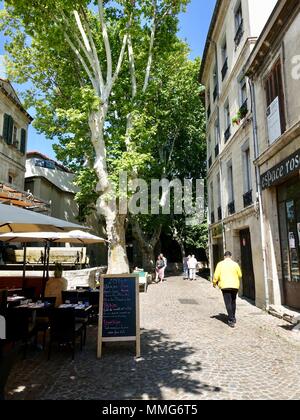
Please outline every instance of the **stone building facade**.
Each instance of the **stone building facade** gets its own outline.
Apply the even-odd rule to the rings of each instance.
[[[69,222],[78,223],[78,206],[75,200],[75,195],[79,190],[74,183],[74,174],[62,165],[39,152],[28,152],[26,159],[26,170],[25,189],[30,191],[35,196],[49,203],[50,203],[50,216],[69,221]]]
[[[245,66],[260,35],[276,4],[276,0],[219,0],[216,4],[208,35],[200,72],[200,81],[206,88],[208,171],[207,181],[209,201],[209,231],[211,267],[213,271],[217,263],[222,259],[225,250],[230,250],[241,265],[244,273],[241,294],[254,301],[258,307],[266,307],[264,273],[264,263],[262,249],[262,240],[260,232],[260,222],[258,188],[255,169],[253,162],[256,157],[254,143],[249,83],[245,73]]]
[[[0,78],[0,182],[8,184],[17,189],[23,191],[24,187],[26,154],[28,131],[29,125],[33,120],[23,107],[16,93],[8,80]]]
[[[278,2],[249,59],[247,73],[252,83],[255,132],[258,154],[254,163],[259,176],[262,199],[263,220],[264,252],[266,260],[268,296],[269,301],[277,306],[284,305],[300,310],[300,304],[300,4],[298,0],[283,0]]]

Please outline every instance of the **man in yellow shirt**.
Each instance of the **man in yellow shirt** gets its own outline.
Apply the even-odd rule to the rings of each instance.
[[[224,256],[224,261],[220,262],[217,266],[214,275],[213,283],[214,287],[219,287],[222,291],[226,308],[228,313],[228,325],[232,328],[234,328],[236,324],[236,302],[237,296],[240,286],[240,282],[242,277],[242,273],[240,267],[237,263],[232,260],[232,255],[230,252],[226,252]]]

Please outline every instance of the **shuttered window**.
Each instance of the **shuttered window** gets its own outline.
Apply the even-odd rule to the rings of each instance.
[[[13,129],[14,125],[13,122],[13,118],[9,115],[4,113],[3,135],[3,137],[7,144],[12,144],[13,140]]]
[[[278,96],[279,101],[280,113],[280,118],[282,133],[285,132],[286,128],[285,107],[284,94],[282,72],[281,60],[278,60],[271,71],[267,77],[265,83],[265,87],[267,104],[268,108]]]
[[[25,129],[21,129],[21,143],[20,150],[22,154],[25,154],[26,152],[26,134],[27,134]]]

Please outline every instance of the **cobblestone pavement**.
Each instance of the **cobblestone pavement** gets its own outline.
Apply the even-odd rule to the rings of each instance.
[[[238,300],[238,324],[236,329],[230,329],[225,323],[223,299],[220,291],[213,289],[210,283],[202,279],[193,282],[185,281],[178,277],[168,279],[166,283],[149,286],[148,293],[141,296],[142,357],[136,361],[134,357],[134,344],[110,344],[105,346],[104,357],[100,360],[96,360],[96,327],[89,327],[87,345],[82,354],[78,349],[74,362],[68,350],[53,351],[51,359],[48,363],[45,353],[31,350],[25,361],[18,362],[11,373],[7,389],[7,399],[111,399],[189,400],[212,399],[300,399],[300,347],[299,336],[292,334],[290,324],[266,314],[244,300]]]

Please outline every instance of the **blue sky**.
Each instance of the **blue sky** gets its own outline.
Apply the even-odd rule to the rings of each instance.
[[[191,59],[202,55],[209,26],[216,0],[191,0],[186,12],[186,13],[180,15],[180,25],[179,36],[187,42],[191,50]],[[55,155],[52,149],[52,142],[48,140],[42,135],[37,133],[31,125],[29,132],[28,151],[36,150],[41,152],[54,159],[55,159]],[[1,36],[0,43],[0,55],[4,53],[4,41],[3,36]],[[22,90],[22,86],[15,86],[18,91]],[[34,110],[29,110],[32,116],[34,116]],[[2,6],[2,1],[0,1],[0,9]]]

